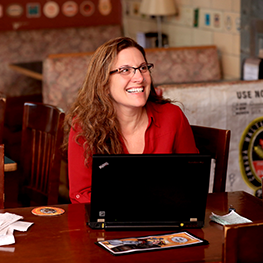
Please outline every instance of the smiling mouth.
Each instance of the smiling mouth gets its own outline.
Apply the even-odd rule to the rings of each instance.
[[[127,92],[130,93],[139,93],[144,91],[144,88],[130,88],[132,89],[128,89]]]

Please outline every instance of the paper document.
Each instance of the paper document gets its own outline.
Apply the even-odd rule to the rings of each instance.
[[[5,213],[0,213],[0,246],[5,245],[7,245],[15,243],[15,240],[13,234],[14,230],[23,231],[27,231],[28,229],[33,223],[32,223],[20,221],[17,220],[23,219],[23,217],[15,214],[12,214],[7,212]]]
[[[213,213],[212,214],[210,217],[211,220],[216,222],[222,225],[238,224],[243,223],[248,223],[252,222],[252,221],[246,218],[241,216],[233,210],[231,212],[227,214],[222,216],[218,215],[217,215]]]
[[[261,60],[262,59],[256,58],[247,58],[245,61],[244,65],[243,74],[244,75],[243,78],[245,80],[257,80],[259,77],[259,67]]]

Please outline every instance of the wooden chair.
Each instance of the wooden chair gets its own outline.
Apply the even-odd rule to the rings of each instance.
[[[0,99],[0,144],[4,143],[3,142],[4,124],[5,120],[6,102],[6,98],[2,97]]]
[[[263,222],[254,222],[252,223],[240,224],[224,226],[224,234],[223,257],[223,263],[261,263],[263,260],[262,237],[263,235]]]
[[[58,203],[58,195],[61,161],[61,156],[60,149],[63,139],[63,123],[65,114],[62,110],[54,106],[41,103],[24,103],[22,136],[20,169],[22,177],[21,178],[19,190],[19,200],[23,206],[34,205],[49,205]]]
[[[218,129],[214,128],[206,127],[191,125],[195,140],[197,148],[199,149],[200,153],[206,153],[211,154],[212,158],[214,158],[216,162],[215,168],[214,179],[213,192],[225,192],[226,179],[227,173],[228,157],[229,153],[230,137],[231,131],[229,130]]]
[[[5,199],[4,192],[4,145],[2,144],[0,144],[0,209],[3,209],[4,207],[4,197]]]
[[[6,98],[4,97],[0,97],[0,209],[3,208],[4,208],[4,145],[2,144],[3,142],[4,124],[5,118],[6,102]]]

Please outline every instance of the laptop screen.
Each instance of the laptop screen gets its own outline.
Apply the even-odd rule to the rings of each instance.
[[[140,228],[191,227],[202,227],[204,223],[207,193],[208,193],[210,171],[211,157],[207,155],[195,154],[144,154],[142,155],[130,154],[128,155],[94,155],[93,160],[92,186],[90,220],[89,225],[93,228]]]

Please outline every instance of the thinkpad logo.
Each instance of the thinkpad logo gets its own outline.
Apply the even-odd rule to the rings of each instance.
[[[98,167],[100,168],[98,169],[103,169],[104,167],[110,165],[108,164],[110,163],[106,162],[104,163]]]

